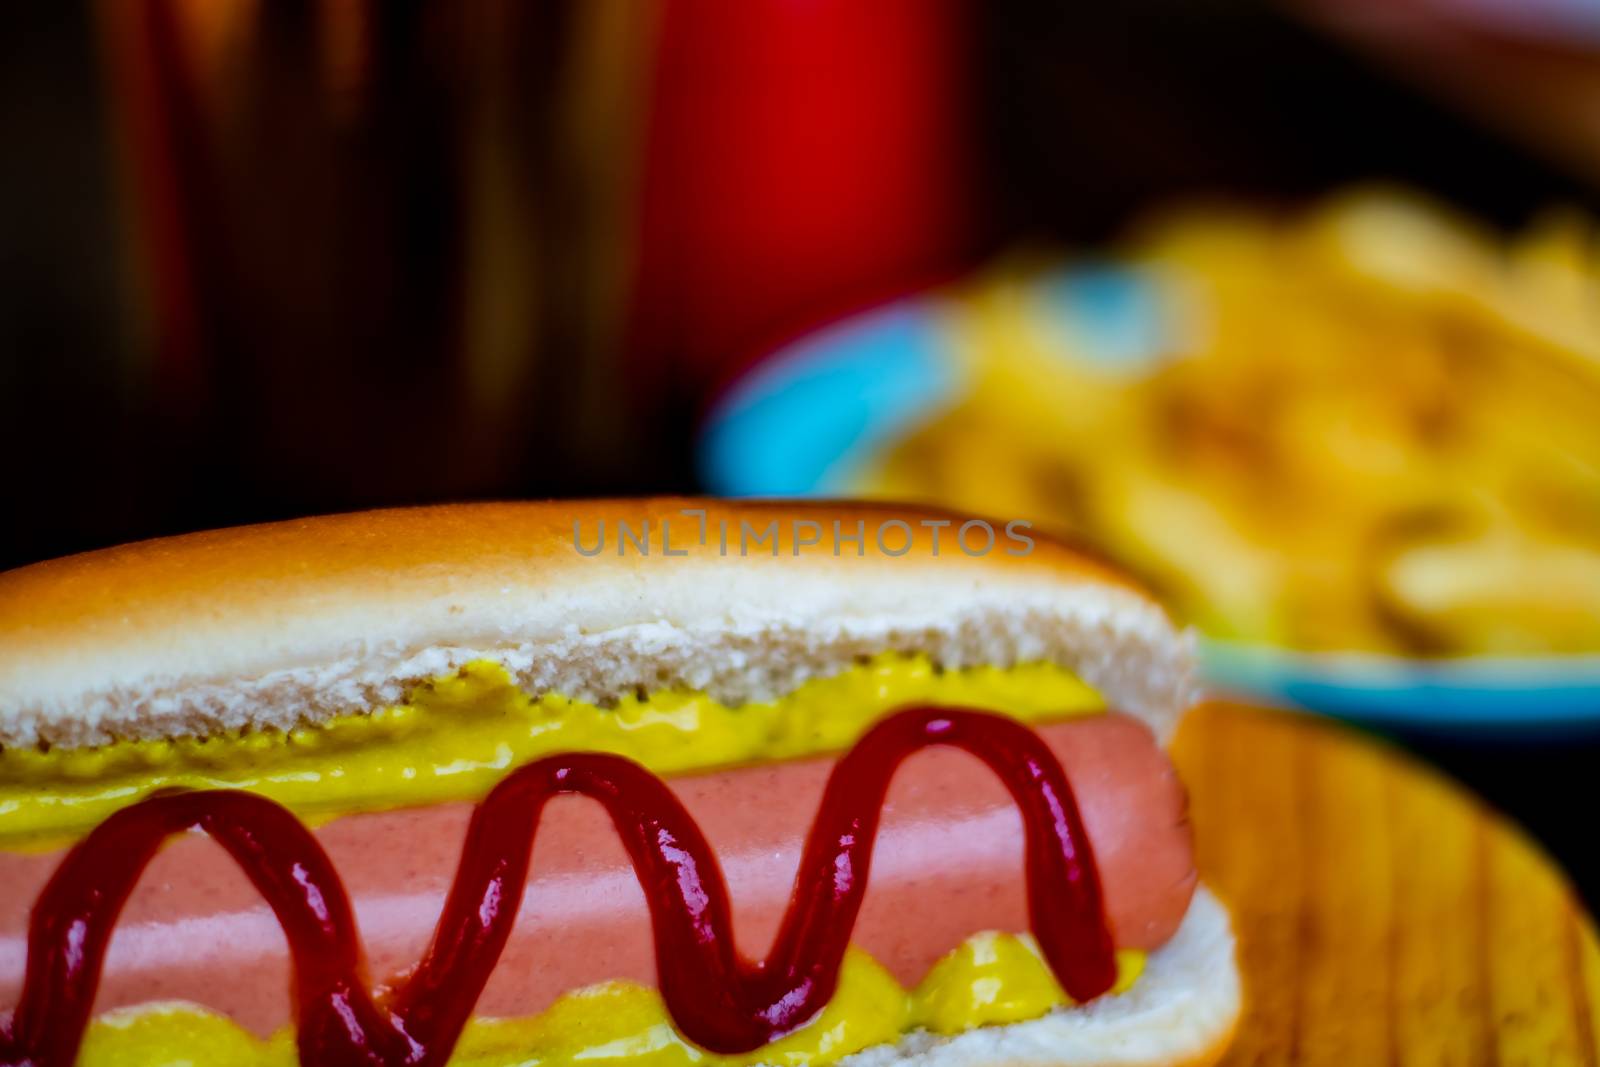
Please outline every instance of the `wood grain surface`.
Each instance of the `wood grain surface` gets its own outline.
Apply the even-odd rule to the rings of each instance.
[[[1309,716],[1213,705],[1192,713],[1179,733],[1174,755],[1191,794],[1202,875],[1231,907],[1246,986],[1246,1013],[1225,1065],[1600,1065],[1600,954],[1593,927],[1562,875],[1521,832],[1455,785],[1380,742]]]

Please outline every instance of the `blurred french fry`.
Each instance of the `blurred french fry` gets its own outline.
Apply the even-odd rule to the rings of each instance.
[[[1216,206],[1168,216],[1134,235],[1123,259],[1183,294],[1186,313],[1157,364],[1136,374],[1110,372],[1037,306],[1036,264],[1009,264],[955,296],[948,310],[973,386],[962,400],[888,450],[861,488],[882,495],[940,500],[960,507],[1030,517],[1088,541],[1152,581],[1191,619],[1213,635],[1314,649],[1369,649],[1434,654],[1600,651],[1600,255],[1594,221],[1570,211],[1552,212],[1511,243],[1424,200],[1391,190],[1366,189],[1341,196],[1296,219]]]

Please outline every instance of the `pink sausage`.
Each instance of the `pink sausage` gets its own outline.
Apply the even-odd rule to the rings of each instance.
[[[1022,876],[1022,823],[1000,782],[974,758],[953,750],[930,750],[910,758],[891,786],[866,898],[853,941],[884,963],[904,985],[914,985],[938,958],[976,931],[1029,928]],[[263,1036],[290,1021],[287,947],[275,920],[225,853],[204,836],[178,839],[155,858],[129,902],[109,950],[96,1010],[160,1000],[185,1000],[220,1011]],[[560,797],[547,808],[537,836],[531,877],[514,933],[477,1009],[486,1017],[536,1014],[565,991],[613,978],[654,985],[653,951],[643,894],[602,809],[587,800]],[[1196,883],[1184,793],[1169,762],[1144,725],[1122,715],[1101,715],[1044,727],[1040,732],[1062,760],[1074,787],[1102,876],[1113,937],[1118,947],[1154,949],[1170,938],[1184,915]],[[421,958],[453,877],[470,804],[451,804],[340,818],[317,831],[355,902],[372,978],[401,973]],[[677,779],[672,784],[715,848],[729,883],[741,950],[763,956],[786,905],[801,846],[833,762],[826,758],[757,766]],[[23,975],[29,909],[61,854],[0,854],[0,1008],[15,1004]]]

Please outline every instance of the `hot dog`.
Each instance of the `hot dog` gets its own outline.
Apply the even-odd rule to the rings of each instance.
[[[94,879],[166,804],[176,822],[208,831],[174,839],[138,869],[86,1001],[86,1055],[133,1063],[133,1032],[163,1034],[167,1051],[188,1032],[150,1006],[182,1001],[311,1062],[346,1062],[351,1046],[304,1036],[329,1003],[308,1000],[308,964],[259,879],[274,869],[334,923],[345,900],[359,939],[371,1050],[401,1031],[422,1063],[483,1051],[488,1019],[541,1020],[528,1037],[594,1058],[558,1022],[604,990],[636,990],[684,1049],[760,1061],[769,1042],[786,1040],[788,1062],[827,1061],[854,1048],[805,1041],[830,1017],[859,1034],[867,1014],[902,1055],[1079,1063],[1194,1063],[1220,1055],[1239,1009],[1226,917],[1196,884],[1182,788],[1159,745],[1189,697],[1187,646],[1153,605],[1117,576],[1042,539],[1025,555],[950,550],[950,517],[811,505],[719,505],[685,500],[420,509],[261,527],[130,547],[0,575],[0,702],[0,788],[11,769],[14,820],[44,819],[10,838],[1,813],[0,1004],[18,1004],[0,1043],[0,1063],[67,1053],[32,1013],[77,979],[63,968],[50,980],[38,960],[78,943],[46,928],[77,891],[63,872]],[[691,951],[775,961],[817,849],[825,896],[857,894],[859,912],[798,936],[798,959],[819,941],[849,942],[852,964],[806,972],[839,994],[784,988],[772,1003],[809,995],[805,1014],[738,1032],[742,980],[676,993],[661,931],[672,898],[692,911],[725,897],[730,922]],[[418,1007],[406,973],[446,956],[437,930],[485,843],[532,853],[520,884],[492,882],[504,932],[463,1031],[432,1023],[449,997]],[[420,760],[404,738],[441,715],[475,716],[473,728],[547,738],[513,766],[456,768],[449,727]],[[423,704],[412,694],[484,669],[501,671],[515,705]],[[544,800],[498,797],[545,766],[553,799],[516,835],[479,833],[479,822]],[[875,967],[921,1007],[863,1008],[846,992]],[[672,838],[627,845],[628,781],[638,818],[679,805]],[[1093,688],[1112,710],[1054,707],[1038,679],[1058,675]],[[1035,1021],[1011,1022],[1028,966],[1055,990]],[[882,811],[876,829],[818,844],[827,809],[849,821]],[[726,552],[727,524],[777,532],[755,555]],[[851,793],[888,755],[903,762],[876,799]],[[48,814],[47,792],[105,822],[93,831]],[[168,791],[169,783],[221,785],[254,797],[241,809],[230,793]],[[682,866],[678,837],[702,834],[700,869]],[[679,885],[663,889],[640,865],[672,861]],[[1082,916],[1069,939],[1049,932],[1055,911]],[[710,742],[711,723],[749,734],[735,747]],[[376,766],[374,791],[350,791],[353,768]],[[863,531],[838,554],[817,530]],[[592,778],[587,800],[555,795],[582,774]],[[604,521],[652,536],[594,539]],[[882,544],[869,525],[888,522],[908,545]],[[826,699],[858,709],[800,721]],[[973,939],[1035,930],[1041,943]],[[996,987],[1012,1014],[976,1003]],[[1013,970],[979,959],[1022,951]],[[858,888],[839,872],[872,865]],[[931,667],[905,682],[913,656]]]

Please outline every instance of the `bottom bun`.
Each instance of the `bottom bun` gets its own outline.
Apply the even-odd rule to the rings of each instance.
[[[950,1038],[919,1031],[892,1045],[877,1046],[841,1060],[838,1067],[1206,1067],[1216,1062],[1227,1049],[1241,1011],[1241,984],[1227,912],[1202,886],[1174,938],[1150,956],[1139,980],[1125,994],[1104,997],[1082,1007],[1060,1009],[1042,1018],[1018,1024],[980,1028]]]

